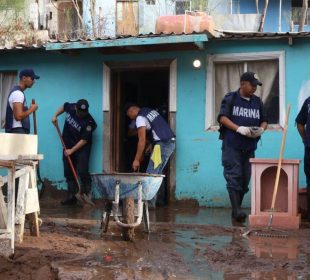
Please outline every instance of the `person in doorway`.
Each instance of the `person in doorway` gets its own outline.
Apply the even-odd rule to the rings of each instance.
[[[132,171],[132,161],[134,160],[136,153],[137,149],[138,137],[138,133],[135,120],[131,120],[130,124],[128,126],[127,138],[128,144],[128,151],[127,155],[128,161],[127,167],[128,165],[128,172]],[[145,149],[141,159],[140,165],[139,172],[144,173],[146,172],[147,167],[151,153],[152,149],[152,145],[149,139],[149,132],[148,134],[147,132]]]
[[[38,109],[38,104],[31,104],[29,108],[28,108],[24,91],[34,85],[36,79],[39,79],[40,77],[34,73],[33,69],[25,69],[20,71],[19,76],[19,84],[14,86],[11,90],[8,97],[6,111],[5,132],[7,133],[30,134],[30,121],[29,117],[32,113]]]
[[[125,105],[126,114],[131,120],[135,120],[138,136],[137,150],[132,165],[133,171],[139,171],[144,152],[146,147],[147,139],[147,131],[151,131],[153,150],[145,173],[157,174],[161,174],[169,159],[175,149],[175,135],[167,123],[157,111],[150,108],[142,107],[141,109],[138,105],[131,103]],[[156,195],[150,202],[151,208],[154,208],[156,204]]]
[[[310,220],[310,97],[308,97],[304,102],[296,118],[297,128],[302,140],[304,144],[304,172],[306,176],[307,192],[307,218],[309,222]]]
[[[244,195],[249,191],[248,187],[251,175],[251,167],[248,159],[255,157],[255,151],[257,147],[257,143],[263,133],[267,127],[267,119],[264,113],[262,100],[254,94],[258,85],[263,86],[254,72],[246,72],[241,75],[240,82],[240,88],[236,91],[226,94],[221,103],[220,111],[218,117],[218,121],[220,124],[223,137],[222,150],[222,164],[224,168],[224,174],[227,184],[227,188],[232,208],[232,218],[236,221],[243,222],[247,215],[241,211],[241,206]]]
[[[69,165],[67,158],[67,156],[70,156],[73,164],[82,183],[82,198],[88,203],[92,203],[91,198],[91,178],[89,172],[89,161],[92,144],[92,135],[97,126],[95,121],[89,112],[89,106],[88,101],[84,99],[80,99],[75,103],[64,103],[55,113],[52,119],[53,124],[57,124],[57,117],[62,114],[66,113],[65,123],[63,129],[62,135],[66,148],[63,152],[64,175],[66,179],[68,190],[67,195],[67,199],[61,202],[62,205],[74,205],[78,202],[75,196],[77,192],[77,184]]]

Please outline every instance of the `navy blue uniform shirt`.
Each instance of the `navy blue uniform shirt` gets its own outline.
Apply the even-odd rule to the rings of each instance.
[[[75,107],[77,105],[74,103],[64,103],[64,110],[67,114],[66,115],[64,127],[62,136],[67,148],[69,149],[71,148],[82,139],[87,141],[87,144],[84,146],[90,146],[92,141],[92,132],[97,128],[97,124],[89,113],[85,118],[78,118]]]
[[[236,91],[226,94],[222,101],[218,118],[219,120],[221,116],[225,116],[228,118],[234,123],[239,126],[245,126],[249,127],[254,126],[260,126],[262,122],[266,122],[267,120],[263,110],[263,105],[261,99],[253,94],[248,100],[240,96],[239,90]],[[258,139],[246,137],[230,129],[226,129],[225,133],[224,142],[236,149],[249,151],[257,149],[257,143]],[[233,103],[231,108],[231,102]]]
[[[302,125],[306,125],[306,138],[304,142],[304,143],[306,147],[310,147],[310,97],[305,100],[301,109],[299,113],[296,118],[295,122]]]

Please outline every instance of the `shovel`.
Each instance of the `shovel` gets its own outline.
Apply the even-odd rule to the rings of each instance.
[[[82,205],[86,202],[92,205],[93,206],[94,204],[89,203],[91,202],[84,201],[82,191],[81,185],[76,171],[73,164],[70,156],[68,155],[66,155],[66,157],[67,159],[72,172],[78,187],[78,193],[74,195],[77,199]],[[66,150],[67,149],[63,139],[57,122],[53,125],[55,125],[57,131],[62,144],[64,150]]]
[[[41,198],[45,190],[45,183],[42,179],[40,173],[40,162],[38,161],[36,170],[37,172],[37,176],[42,186],[40,191],[39,194],[39,199]],[[34,111],[33,114],[33,121],[34,131],[34,135],[37,135],[37,128],[36,115],[36,111]],[[32,104],[35,104],[35,99],[32,99]]]

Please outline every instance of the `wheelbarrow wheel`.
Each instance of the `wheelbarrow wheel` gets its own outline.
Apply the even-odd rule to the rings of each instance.
[[[134,199],[132,198],[125,198],[123,201],[123,207],[122,211],[123,221],[124,223],[129,224],[134,223]],[[128,241],[133,241],[134,239],[134,228],[125,228],[124,226],[123,231],[123,240]]]

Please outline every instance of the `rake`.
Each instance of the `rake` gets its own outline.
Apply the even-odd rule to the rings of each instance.
[[[282,163],[282,159],[285,145],[287,131],[289,115],[290,113],[291,105],[289,104],[287,108],[285,119],[285,123],[284,125],[281,144],[279,157],[278,160],[277,171],[275,181],[272,198],[271,207],[269,210],[270,214],[267,227],[267,231],[262,230],[258,231],[249,230],[242,234],[244,237],[248,235],[253,234],[256,236],[266,237],[283,238],[287,238],[288,236],[285,231],[276,230],[272,229],[273,215],[275,211],[275,203],[278,190],[280,174],[281,170]]]

